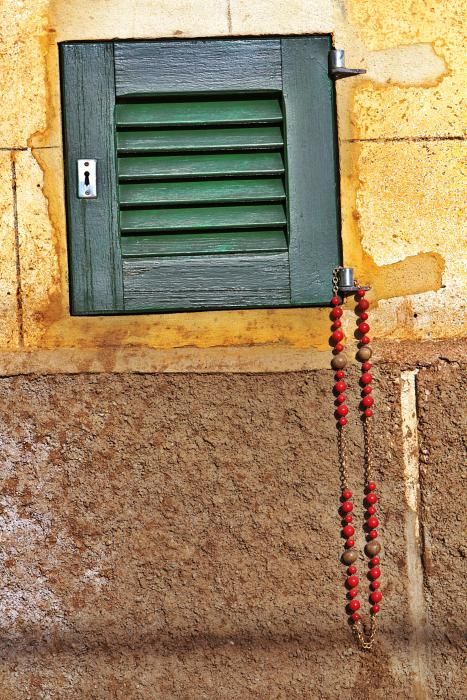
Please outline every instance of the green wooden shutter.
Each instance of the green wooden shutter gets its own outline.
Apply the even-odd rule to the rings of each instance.
[[[338,260],[338,232],[335,131],[332,85],[327,73],[328,37],[301,37],[281,39],[127,42],[61,45],[72,312],[78,314],[289,306],[327,303],[330,272]],[[97,157],[98,197],[94,200],[77,200],[76,159]]]

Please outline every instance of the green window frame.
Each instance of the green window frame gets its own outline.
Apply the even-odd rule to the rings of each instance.
[[[326,305],[330,290],[330,274],[340,258],[336,121],[333,83],[328,74],[329,35],[295,37],[94,42],[68,42],[60,44],[60,57],[71,314],[90,315],[217,309]],[[96,159],[97,195],[94,199],[78,198],[77,160]]]

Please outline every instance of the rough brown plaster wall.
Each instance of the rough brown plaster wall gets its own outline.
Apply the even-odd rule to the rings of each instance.
[[[306,699],[333,700],[344,695],[357,699],[427,697],[418,691],[411,656],[404,532],[405,512],[398,371],[388,368],[378,373],[376,435],[381,492],[382,534],[386,544],[383,565],[385,599],[375,655],[356,651],[345,621],[337,498],[339,494],[330,371],[265,375],[128,375],[19,376],[0,380],[0,433],[3,477],[1,505],[3,584],[0,600],[1,644],[0,699],[5,700],[169,700]],[[352,480],[357,494],[361,484],[361,434],[355,417],[350,426]],[[444,636],[437,648],[456,669],[457,646]]]
[[[464,391],[467,373],[455,365],[420,370],[417,380],[422,490],[423,498],[423,530],[425,582],[429,615],[431,646],[431,686],[435,697],[464,699],[467,695],[465,670],[467,666],[465,614],[467,607],[466,584],[466,556],[465,535],[467,522],[465,515],[465,491],[466,463],[465,440],[467,434],[464,403]]]

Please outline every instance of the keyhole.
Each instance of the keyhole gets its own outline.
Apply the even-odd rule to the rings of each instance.
[[[84,171],[84,183],[86,187],[90,185],[90,179],[89,181],[90,173],[89,171],[88,171]]]

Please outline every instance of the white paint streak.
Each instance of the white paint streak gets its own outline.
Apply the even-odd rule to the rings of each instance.
[[[419,466],[418,423],[416,399],[416,377],[418,370],[401,372],[401,409],[404,465],[405,495],[407,505],[405,529],[406,533],[409,614],[411,619],[411,634],[410,653],[414,676],[414,700],[424,700],[429,697],[427,686],[427,665],[428,651],[425,643],[427,623],[425,607],[422,555],[420,540],[419,505],[420,501]]]
[[[409,507],[415,514],[417,518],[417,529],[418,527],[419,478],[419,457],[418,434],[415,381],[418,370],[409,370],[401,373],[401,400],[403,444],[405,487],[406,500]],[[417,533],[418,538],[418,528]]]

